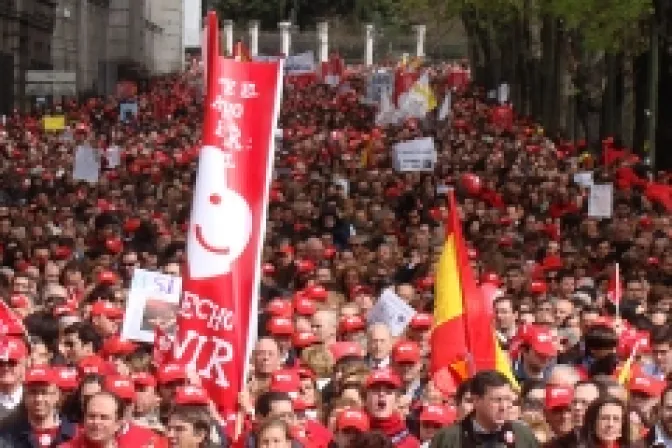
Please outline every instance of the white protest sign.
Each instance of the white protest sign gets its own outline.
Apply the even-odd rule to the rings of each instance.
[[[284,69],[286,73],[291,74],[308,73],[315,72],[316,68],[315,56],[313,51],[308,51],[306,52],[289,56],[285,60]]]
[[[96,150],[89,146],[80,145],[76,148],[73,172],[73,180],[81,180],[92,183],[98,183],[100,172],[100,158]]]
[[[578,172],[574,174],[573,179],[576,184],[581,186],[590,188],[594,184],[593,177],[593,171],[581,171],[583,172]]]
[[[324,75],[324,80],[325,84],[327,84],[333,87],[338,86],[340,83],[340,76],[336,75],[326,75],[325,77]]]
[[[158,325],[163,328],[172,326],[175,320],[181,294],[182,282],[181,277],[173,276],[157,272],[135,268],[128,297],[126,310],[121,334],[123,339],[150,343],[154,342],[155,329]]]
[[[389,94],[390,98],[394,90],[394,76],[392,72],[387,70],[379,70],[372,73],[368,76],[365,102],[371,104],[379,104],[384,94]]]
[[[381,295],[369,312],[367,318],[368,324],[379,323],[384,323],[389,327],[391,334],[395,337],[402,335],[411,320],[416,313],[416,310],[404,301],[391,289],[386,289]]]
[[[115,168],[121,164],[121,149],[117,146],[110,146],[106,151],[106,155],[107,163],[109,168]]]
[[[403,172],[414,171],[433,171],[437,160],[437,153],[435,147],[433,137],[426,137],[398,143],[393,147],[393,166],[395,170]]]
[[[509,84],[505,83],[501,83],[498,88],[497,93],[498,102],[501,104],[505,103],[509,101],[510,91],[510,89]]]
[[[594,184],[590,187],[590,191],[588,205],[588,214],[590,217],[603,218],[611,218],[613,213],[613,184],[608,183],[606,184]]]

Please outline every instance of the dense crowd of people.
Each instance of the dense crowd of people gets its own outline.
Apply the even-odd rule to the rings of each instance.
[[[668,184],[667,173],[652,173],[617,142],[605,141],[606,162],[598,149],[547,134],[530,119],[519,116],[503,128],[492,116],[497,105],[475,86],[455,89],[450,117],[439,121],[437,113],[387,126],[375,125],[376,107],[362,101],[366,85],[365,70],[352,70],[340,86],[286,84],[279,126],[284,131],[276,149],[263,257],[259,336],[251,360],[250,377],[234,419],[217,411],[195,374],[182,365],[159,362],[151,345],[123,340],[119,334],[133,270],[138,267],[179,276],[185,259],[185,234],[195,176],[202,120],[202,98],[197,71],[154,80],[137,96],[138,116],[119,118],[119,97],[60,104],[31,114],[13,113],[0,129],[0,330],[0,447],[338,447],[605,447],[672,446],[672,390],[666,381],[672,370],[672,332],[669,325],[672,260],[670,214],[649,186]],[[507,350],[517,385],[497,371],[480,371],[462,383],[432,376],[428,366],[437,261],[443,247],[450,189],[456,193],[473,271],[493,297],[492,317],[499,342]],[[433,172],[399,172],[393,169],[391,145],[422,136],[434,136],[439,159]],[[389,288],[418,312],[399,337],[384,323],[369,324],[366,317],[382,291]],[[595,183],[614,182],[613,218],[599,219],[588,216],[589,187],[573,175],[590,171]],[[99,151],[103,170],[96,184],[72,180],[74,149],[85,141]],[[439,95],[451,88],[451,64],[430,67],[433,86]],[[64,113],[70,126],[63,132],[42,131],[41,114]],[[107,162],[106,154],[114,146],[122,149],[119,166]],[[612,280],[617,262],[623,284],[615,298]]]

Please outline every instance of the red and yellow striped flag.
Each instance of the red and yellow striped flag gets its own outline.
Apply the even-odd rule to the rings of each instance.
[[[463,380],[481,370],[499,370],[517,387],[508,358],[496,339],[487,302],[477,285],[469,261],[465,243],[463,237],[454,194],[450,193],[450,213],[448,218],[444,248],[440,258],[436,275],[434,315],[435,324],[431,340],[431,360],[430,369],[434,374],[446,369]]]

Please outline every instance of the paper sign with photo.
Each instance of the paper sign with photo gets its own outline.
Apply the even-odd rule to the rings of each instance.
[[[384,323],[389,327],[391,334],[395,337],[401,336],[417,311],[402,299],[391,289],[386,289],[381,295],[376,303],[368,313],[367,320],[369,324],[378,323]]]
[[[173,325],[176,318],[182,287],[182,278],[143,269],[135,269],[130,288],[122,331],[122,339],[152,343],[154,339],[156,327],[169,328]]]

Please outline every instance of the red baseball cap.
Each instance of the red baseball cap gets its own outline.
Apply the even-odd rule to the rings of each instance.
[[[358,315],[353,316],[344,316],[340,319],[339,324],[339,333],[345,334],[362,331],[366,328],[366,324],[363,318]]]
[[[291,317],[293,312],[292,308],[292,304],[289,300],[277,298],[270,301],[266,306],[265,311],[272,316],[285,317]]]
[[[316,306],[314,301],[302,295],[295,295],[293,300],[294,304],[294,309],[297,314],[303,316],[311,316],[315,314],[317,310]]]
[[[666,382],[641,372],[636,372],[631,377],[628,383],[628,389],[631,393],[636,392],[641,393],[650,397],[657,397],[661,395],[666,386]]]
[[[210,400],[206,391],[201,387],[189,385],[190,386],[181,386],[176,389],[174,400],[175,404],[182,405],[190,405],[205,406],[209,404]]]
[[[338,415],[336,422],[336,429],[341,431],[348,429],[355,429],[361,432],[365,432],[369,430],[370,424],[368,415],[364,411],[353,409],[343,409]]]
[[[502,284],[501,279],[497,273],[493,272],[486,272],[481,276],[480,283],[490,283],[499,286]]]
[[[104,270],[100,272],[99,273],[97,277],[97,282],[101,284],[104,284],[113,285],[119,282],[119,276],[115,273],[109,270]]]
[[[570,386],[547,385],[545,392],[545,410],[553,410],[559,408],[565,408],[571,405],[573,398],[573,390]]]
[[[273,316],[267,324],[267,329],[270,334],[274,336],[291,336],[294,332],[294,328],[293,323],[291,319],[286,317],[281,317]]]
[[[130,354],[134,352],[137,348],[136,344],[131,341],[126,340],[122,340],[119,335],[115,335],[106,340],[103,344],[101,351],[101,355],[106,357],[113,356],[125,356]]]
[[[9,303],[12,309],[27,309],[30,307],[31,303],[30,299],[26,296],[22,294],[13,294],[10,298]]]
[[[534,351],[544,356],[551,357],[557,356],[557,348],[553,336],[549,330],[540,326],[533,325],[528,330],[526,337],[526,341]]]
[[[320,285],[311,285],[305,289],[306,294],[308,298],[315,300],[323,301],[327,299],[328,295],[328,291],[324,287]]]
[[[271,376],[269,390],[273,392],[298,393],[300,388],[300,378],[298,374],[295,370],[286,369],[283,369],[272,372]]]
[[[20,339],[13,337],[5,337],[0,343],[0,360],[9,361],[19,361],[23,359],[27,356],[27,348],[24,342]]]
[[[547,291],[547,285],[545,281],[539,280],[532,280],[529,287],[531,293],[536,294],[545,294]]]
[[[129,401],[135,401],[135,387],[133,381],[130,377],[126,377],[118,375],[110,375],[105,377],[104,385],[104,389],[124,400]]]
[[[57,366],[52,368],[55,378],[55,382],[60,389],[66,391],[71,391],[75,390],[78,386],[79,382],[79,378],[77,369],[75,368],[64,366]]]
[[[373,371],[369,374],[365,382],[366,389],[369,389],[377,385],[386,385],[391,386],[396,389],[401,388],[402,384],[400,377],[390,369],[386,368]]]
[[[358,343],[350,341],[340,341],[331,344],[328,348],[331,353],[335,363],[339,362],[341,360],[346,357],[356,357],[361,358],[365,356],[361,347]]]
[[[420,422],[432,423],[441,426],[450,425],[457,419],[457,412],[454,407],[450,407],[438,405],[427,405],[422,408],[420,415]]]
[[[319,341],[317,337],[311,332],[302,331],[300,332],[295,332],[292,337],[292,345],[296,348],[304,348],[318,343]]]
[[[99,300],[94,303],[91,309],[90,314],[92,317],[97,316],[104,316],[111,319],[118,319],[123,318],[123,310],[120,308],[115,306],[111,303],[107,301],[101,301]]]
[[[414,330],[424,331],[432,328],[433,322],[433,316],[428,313],[416,313],[413,317],[409,323],[409,327]]]
[[[110,373],[112,370],[111,366],[102,358],[96,355],[89,355],[79,360],[77,367],[83,375],[90,374],[97,374],[104,375]]]
[[[155,377],[151,374],[147,372],[136,372],[131,375],[132,380],[136,386],[152,387],[156,387],[157,381]]]
[[[56,382],[56,377],[53,371],[50,367],[46,366],[35,366],[27,370],[24,376],[24,385],[39,384],[50,384]]]
[[[187,373],[186,368],[184,365],[176,363],[166,363],[161,366],[157,374],[157,380],[159,384],[166,384],[179,381],[183,381],[187,379]]]
[[[396,363],[417,363],[420,359],[420,348],[416,342],[410,341],[398,341],[394,346],[392,352],[392,360]]]

